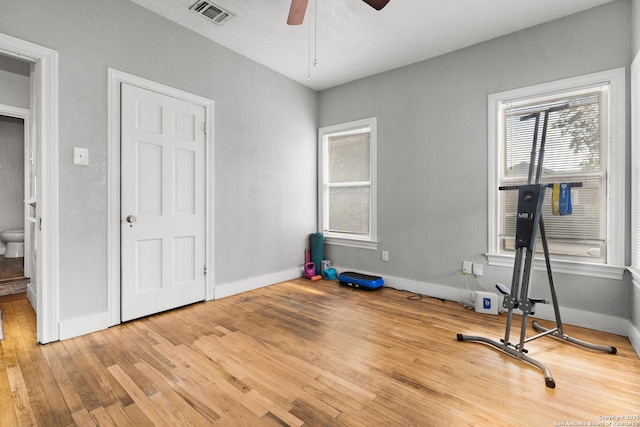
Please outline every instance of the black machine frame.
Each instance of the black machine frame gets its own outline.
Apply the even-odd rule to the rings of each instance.
[[[511,289],[498,282],[495,287],[504,295],[503,306],[508,311],[504,337],[500,342],[480,336],[457,334],[457,341],[473,341],[489,344],[520,360],[527,362],[543,371],[547,388],[555,388],[556,384],[548,367],[527,355],[526,343],[547,335],[590,349],[615,354],[618,350],[614,347],[589,343],[569,336],[564,333],[552,273],[544,223],[541,212],[546,188],[553,185],[540,184],[542,172],[549,114],[569,108],[568,103],[521,117],[521,121],[535,119],[535,123],[527,185],[499,187],[499,190],[518,190],[518,208],[516,224],[516,248]],[[533,298],[529,297],[530,280],[538,230],[541,238],[552,301],[542,298]],[[535,305],[539,303],[553,304],[556,324],[554,328],[545,328],[536,321],[531,322],[533,327],[539,334],[526,338],[528,316],[535,313]],[[517,309],[521,310],[522,314],[519,342],[515,344],[510,342],[510,335],[514,312]],[[538,154],[537,167],[534,172],[536,156],[539,124],[542,112],[544,114],[542,134]],[[573,187],[581,187],[583,183],[569,183]]]

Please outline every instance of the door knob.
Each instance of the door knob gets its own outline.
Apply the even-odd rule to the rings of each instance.
[[[132,223],[136,222],[137,218],[133,215],[128,215],[126,219],[127,222]]]

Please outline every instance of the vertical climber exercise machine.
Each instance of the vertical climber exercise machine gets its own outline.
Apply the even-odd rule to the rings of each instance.
[[[496,286],[504,296],[503,306],[508,310],[504,339],[499,342],[483,337],[457,334],[457,341],[474,341],[487,343],[518,359],[522,360],[542,370],[544,374],[546,386],[555,389],[555,382],[549,369],[544,365],[526,354],[525,343],[547,335],[591,349],[614,354],[618,352],[615,347],[593,344],[573,338],[563,333],[561,318],[550,265],[548,247],[543,219],[541,213],[545,190],[550,185],[540,184],[548,121],[550,113],[568,108],[569,104],[565,104],[521,117],[520,121],[535,119],[535,125],[527,185],[500,187],[500,190],[518,190],[518,207],[516,223],[515,258],[511,290],[499,282]],[[547,299],[529,297],[530,278],[535,249],[538,227],[542,243],[556,322],[556,327],[551,329],[544,328],[535,321],[531,324],[539,334],[526,339],[527,316],[535,313],[535,304],[540,303],[550,303]],[[509,341],[513,316],[515,308],[522,311],[522,319],[519,343],[514,344]],[[540,114],[544,113],[542,134],[538,156],[537,169],[534,173]],[[583,183],[571,183],[570,186],[581,187]]]

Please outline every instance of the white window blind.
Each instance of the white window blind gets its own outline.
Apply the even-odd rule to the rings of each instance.
[[[370,131],[368,127],[354,134],[329,136],[327,144],[329,163],[328,189],[329,193],[329,223],[327,231],[368,235],[370,228],[370,206],[369,199],[371,182],[370,177]]]
[[[640,280],[640,54],[634,60],[631,67],[631,81],[632,97],[631,101],[632,117],[632,217],[631,270],[634,276],[634,280]]]
[[[515,185],[527,183],[535,123],[534,119],[520,121],[521,117],[567,103],[569,108],[549,114],[541,183],[552,183],[569,182],[582,183],[583,187],[574,187],[571,191],[573,213],[569,216],[553,216],[551,210],[552,189],[547,189],[543,209],[543,213],[550,253],[588,259],[593,262],[604,262],[606,258],[607,215],[606,190],[606,157],[608,134],[608,85],[601,85],[578,91],[560,94],[540,100],[512,102],[503,106],[504,140],[501,185]],[[517,206],[517,191],[501,191],[500,196],[500,235],[502,250],[513,251]],[[540,114],[538,136],[534,167],[536,171],[543,125],[544,114]],[[542,247],[538,244],[538,250],[542,252]]]

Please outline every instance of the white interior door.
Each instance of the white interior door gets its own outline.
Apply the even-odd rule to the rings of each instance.
[[[121,240],[121,320],[125,321],[204,300],[205,296],[205,116],[205,107],[123,83],[121,87]]]

